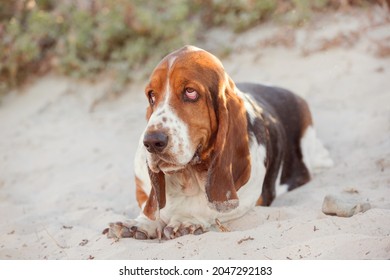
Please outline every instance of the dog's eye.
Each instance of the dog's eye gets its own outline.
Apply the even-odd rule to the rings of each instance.
[[[148,97],[150,105],[153,106],[155,103],[156,98],[154,93],[152,90],[148,92]]]
[[[187,87],[189,88],[186,88],[184,94],[187,100],[191,101],[195,101],[197,100],[199,95],[197,91],[195,89],[191,88]]]

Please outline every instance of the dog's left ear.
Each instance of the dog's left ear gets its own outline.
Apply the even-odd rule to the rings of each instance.
[[[160,209],[164,208],[166,203],[165,186],[165,176],[162,171],[155,173],[148,168],[151,185],[152,187],[148,198],[145,205],[143,212],[149,219],[154,220],[158,219]]]
[[[218,93],[213,96],[217,96],[215,109],[218,123],[218,129],[215,142],[206,184],[206,193],[211,206],[220,212],[226,212],[236,208],[239,204],[237,190],[247,182],[250,176],[251,165],[250,161],[249,142],[247,130],[247,120],[246,111],[242,100],[237,96],[234,83],[226,74],[225,79],[221,80],[218,89]]]

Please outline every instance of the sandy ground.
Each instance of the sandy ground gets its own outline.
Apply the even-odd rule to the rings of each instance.
[[[307,99],[311,107],[319,136],[330,152],[335,163],[333,167],[318,174],[307,185],[277,198],[271,207],[258,207],[243,217],[226,225],[232,232],[222,233],[215,230],[199,236],[187,236],[171,241],[142,241],[126,239],[115,242],[100,234],[109,222],[135,217],[139,211],[134,199],[133,159],[138,138],[145,125],[144,112],[146,101],[143,95],[143,81],[128,87],[123,95],[94,104],[115,85],[109,80],[93,83],[83,83],[52,75],[44,77],[22,89],[9,93],[0,104],[0,259],[390,259],[390,58],[378,56],[384,44],[390,42],[390,22],[388,14],[379,8],[363,11],[319,17],[314,23],[298,29],[290,29],[271,24],[256,28],[238,36],[219,29],[209,33],[207,43],[199,46],[209,48],[228,43],[233,50],[228,58],[222,59],[227,71],[235,81],[263,82],[289,88]],[[321,209],[323,200],[327,193],[370,203],[371,209],[348,218],[324,215]]]

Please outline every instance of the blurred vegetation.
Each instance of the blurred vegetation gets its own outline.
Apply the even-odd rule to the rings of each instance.
[[[194,44],[208,28],[223,26],[235,32],[240,32],[269,19],[287,20],[290,24],[298,25],[308,19],[313,10],[338,9],[345,0],[237,0],[233,1],[221,0],[167,0],[163,1],[145,0],[82,0],[78,1],[66,0],[0,0],[0,94],[20,84],[28,77],[54,70],[64,74],[79,78],[85,77],[92,78],[103,71],[110,73],[123,85],[136,76],[141,77],[150,71],[152,67],[167,53],[185,44]],[[379,1],[347,0],[352,5],[363,5]]]

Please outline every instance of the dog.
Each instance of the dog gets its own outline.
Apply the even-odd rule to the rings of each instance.
[[[138,218],[125,222],[111,223],[106,231],[108,238],[171,239],[188,234],[199,234],[209,230],[213,226],[242,216],[256,206],[269,206],[277,195],[290,191],[308,182],[315,168],[328,167],[333,165],[328,153],[316,136],[310,111],[307,103],[304,99],[285,89],[251,83],[234,83],[225,70],[220,60],[209,52],[193,46],[186,46],[167,55],[155,68],[145,89],[145,94],[149,104],[146,111],[147,127],[141,136],[135,160],[136,199],[141,209]]]

